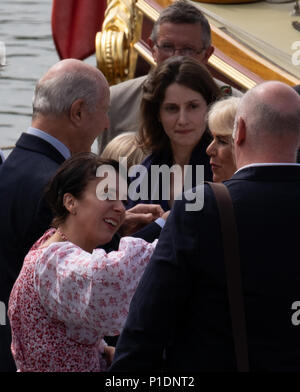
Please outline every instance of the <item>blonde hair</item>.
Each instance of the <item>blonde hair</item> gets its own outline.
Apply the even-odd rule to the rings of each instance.
[[[220,100],[214,103],[210,108],[208,114],[208,124],[210,131],[214,134],[225,136],[233,135],[234,123],[235,117],[239,103],[242,98],[236,97],[229,97]]]
[[[101,154],[101,158],[106,159],[113,159],[117,161],[119,160],[119,157],[127,157],[127,166],[128,168],[136,164],[140,164],[145,157],[145,154],[140,147],[138,147],[136,140],[136,132],[126,132],[117,136],[110,141],[105,148]]]

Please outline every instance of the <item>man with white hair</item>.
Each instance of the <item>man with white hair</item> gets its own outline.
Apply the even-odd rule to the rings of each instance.
[[[59,62],[50,68],[46,74],[37,83],[34,94],[32,123],[27,132],[22,134],[12,152],[0,167],[0,192],[1,196],[0,213],[1,228],[0,259],[0,301],[7,305],[10,292],[22,266],[25,255],[33,244],[49,226],[51,221],[51,214],[49,208],[44,204],[43,197],[44,187],[63,161],[78,152],[90,151],[91,146],[97,135],[107,128],[109,121],[107,114],[110,96],[108,83],[102,73],[95,68],[78,60],[68,59]],[[10,352],[10,333],[7,320],[6,325],[0,327],[0,371],[9,371],[15,369]]]
[[[255,87],[243,96],[237,113],[234,139],[237,171],[232,178],[224,182],[232,198],[238,233],[243,298],[244,302],[250,371],[300,371],[300,346],[299,342],[300,308],[299,222],[300,216],[300,165],[295,162],[300,142],[300,97],[291,87],[279,82],[266,82]],[[118,342],[111,371],[151,371],[160,370],[163,364],[166,371],[233,371],[237,370],[228,297],[220,221],[216,201],[209,185],[204,185],[204,208],[199,211],[190,211],[186,209],[187,200],[177,201],[161,234],[158,245],[133,298],[126,324]]]

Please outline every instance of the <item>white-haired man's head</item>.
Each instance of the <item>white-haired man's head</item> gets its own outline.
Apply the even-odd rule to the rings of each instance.
[[[100,70],[88,64],[76,59],[67,59],[59,62],[52,66],[42,78],[38,82],[36,86],[33,101],[33,109],[32,126],[52,135],[66,145],[72,153],[79,152],[86,152],[90,151],[91,146],[96,137],[109,126],[109,122],[107,112],[109,107],[110,95],[108,82]]]

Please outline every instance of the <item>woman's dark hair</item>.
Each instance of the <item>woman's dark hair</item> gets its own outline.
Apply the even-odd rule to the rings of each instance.
[[[45,199],[52,212],[53,216],[52,226],[57,227],[65,221],[69,213],[65,207],[63,201],[64,194],[68,193],[72,194],[75,198],[80,199],[88,184],[92,180],[96,179],[96,172],[98,167],[105,164],[113,167],[118,174],[119,172],[119,163],[113,160],[103,159],[97,155],[92,153],[79,153],[74,155],[63,163],[49,182],[45,190]]]
[[[208,105],[214,102],[221,94],[220,90],[205,66],[201,64],[194,59],[189,57],[177,56],[173,56],[156,67],[150,74],[145,83],[143,88],[144,92],[141,104],[141,122],[138,139],[140,145],[146,152],[157,152],[170,147],[170,142],[168,137],[164,131],[163,127],[159,120],[159,115],[160,107],[164,99],[166,90],[172,83],[177,83],[200,93]]]

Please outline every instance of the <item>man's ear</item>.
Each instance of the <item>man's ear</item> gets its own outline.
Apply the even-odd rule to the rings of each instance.
[[[246,125],[244,119],[241,117],[239,117],[237,122],[237,126],[235,138],[235,143],[238,145],[240,145],[245,141],[246,137]]]
[[[81,99],[76,99],[72,104],[70,110],[70,120],[75,123],[77,124],[81,122],[82,118],[84,103],[85,102]]]
[[[148,44],[150,48],[154,61],[157,62],[157,51],[155,47],[155,42],[149,37],[147,41]]]
[[[209,59],[213,53],[214,52],[214,48],[213,46],[209,46],[206,50],[205,48],[204,56],[202,62],[205,64],[207,64]]]

